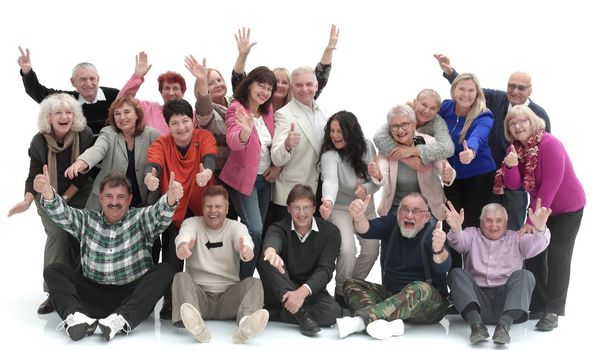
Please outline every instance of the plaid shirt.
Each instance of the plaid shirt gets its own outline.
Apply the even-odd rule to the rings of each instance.
[[[102,212],[77,209],[64,204],[60,196],[56,195],[52,201],[41,200],[42,205],[54,222],[72,235],[79,241],[82,270],[83,275],[99,284],[114,285],[125,285],[143,276],[153,265],[151,253],[153,243],[157,236],[165,230],[170,224],[177,205],[168,206],[166,195],[162,196],[159,201],[152,206],[141,208],[130,208],[127,214],[117,224],[109,224],[105,220]]]

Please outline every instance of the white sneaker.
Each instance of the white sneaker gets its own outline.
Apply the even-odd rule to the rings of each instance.
[[[124,319],[122,315],[118,314],[112,314],[107,317],[99,320],[98,324],[104,337],[107,341],[111,340],[117,332],[122,331],[126,333],[126,334],[130,332],[131,328],[128,322]]]
[[[76,312],[67,316],[66,319],[61,322],[57,325],[56,330],[60,330],[65,329],[67,334],[72,340],[77,341],[85,337],[94,334],[97,324],[97,320],[89,317],[81,312]]]
[[[180,308],[180,312],[182,321],[185,327],[199,342],[204,343],[209,342],[211,338],[211,334],[207,329],[204,321],[199,311],[192,305],[188,303],[183,303]]]
[[[247,339],[255,336],[262,332],[265,328],[268,322],[269,316],[269,312],[264,309],[260,309],[250,315],[243,317],[237,329],[233,335],[233,339],[234,343],[240,344],[246,342]]]
[[[336,318],[336,322],[339,333],[340,338],[343,338],[349,335],[354,333],[363,331],[365,327],[364,320],[360,317],[345,317],[341,318]]]
[[[403,335],[404,331],[404,324],[401,319],[397,319],[390,322],[382,319],[379,319],[368,324],[366,328],[367,333],[372,337],[376,339],[382,340],[387,339],[393,336],[399,336]]]

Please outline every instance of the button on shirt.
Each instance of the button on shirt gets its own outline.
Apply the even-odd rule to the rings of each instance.
[[[77,209],[65,205],[60,196],[55,195],[52,201],[42,200],[41,203],[53,221],[73,236],[79,241],[82,270],[83,275],[99,284],[114,285],[125,285],[143,276],[153,265],[151,254],[153,243],[157,236],[167,228],[170,224],[177,205],[168,206],[166,195],[162,196],[159,201],[152,206],[141,208],[131,208],[120,222],[113,224],[106,223],[102,212]]]
[[[514,231],[508,230],[499,240],[490,240],[484,236],[479,228],[471,227],[458,232],[449,232],[447,236],[449,245],[463,255],[465,262],[464,269],[472,275],[478,286],[490,288],[504,285],[513,272],[522,269],[524,260],[536,256],[548,246],[550,239],[550,233],[547,227],[544,232],[519,235]]]

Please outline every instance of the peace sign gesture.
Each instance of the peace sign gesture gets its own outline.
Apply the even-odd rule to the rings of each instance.
[[[450,201],[446,201],[448,206],[441,204],[444,209],[446,217],[446,220],[452,231],[453,232],[460,232],[462,229],[462,224],[464,220],[464,210],[462,207],[458,213]]]

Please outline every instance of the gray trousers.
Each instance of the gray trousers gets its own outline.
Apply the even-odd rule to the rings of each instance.
[[[203,319],[218,320],[226,320],[236,318],[237,325],[242,318],[251,314],[258,310],[263,308],[263,288],[260,280],[253,277],[249,277],[230,287],[225,291],[221,293],[216,293],[206,292],[200,285],[196,284],[188,272],[180,272],[175,275],[172,285],[172,322],[175,327],[184,327],[180,315],[180,308],[182,304],[188,303],[194,306],[200,313]]]
[[[482,320],[487,324],[497,324],[501,316],[505,311],[512,310],[520,310],[524,313],[516,323],[526,322],[528,313],[531,297],[535,284],[535,279],[533,274],[527,270],[520,270],[513,272],[504,285],[497,287],[487,288],[483,288],[477,285],[471,274],[464,270],[459,268],[455,268],[448,273],[448,281],[452,299],[458,311],[462,313],[467,306],[471,303],[475,303],[479,307]]]

